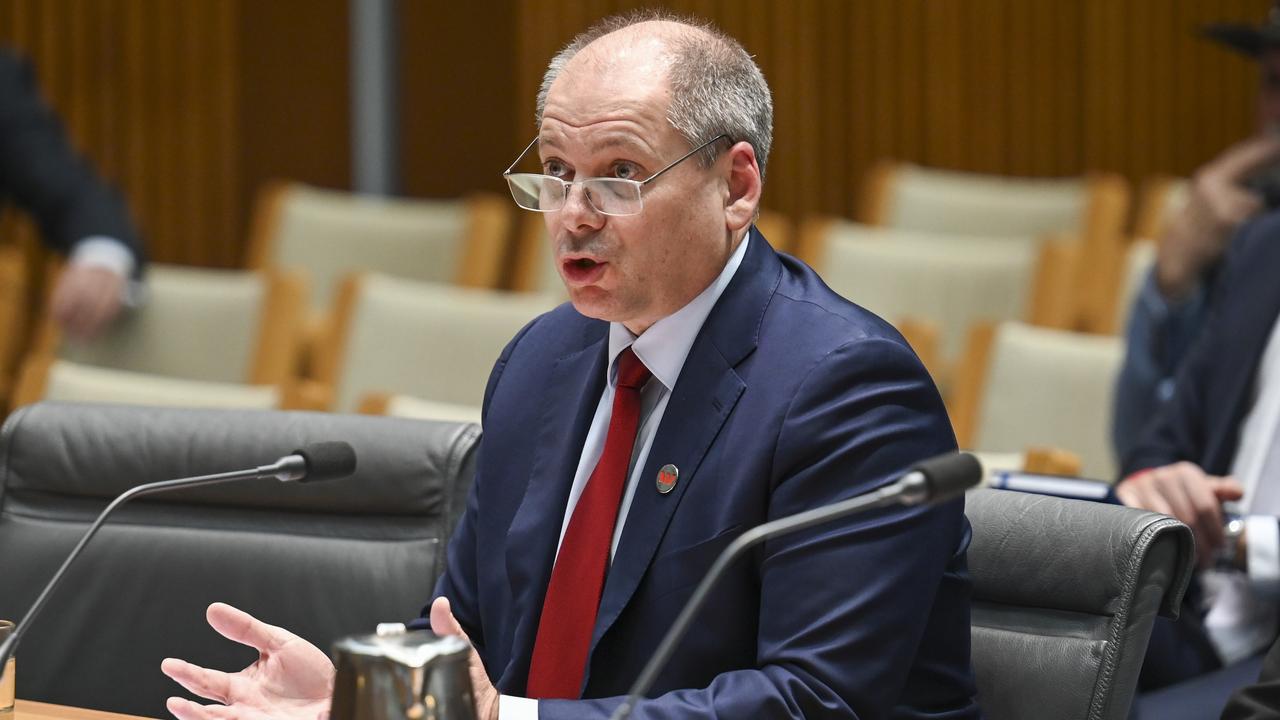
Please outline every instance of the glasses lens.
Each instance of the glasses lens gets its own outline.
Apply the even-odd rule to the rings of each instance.
[[[543,212],[555,211],[563,206],[565,191],[564,183],[559,179],[548,175],[520,173],[506,175],[511,194],[517,205],[528,210]]]
[[[640,184],[631,180],[607,178],[594,178],[583,182],[584,190],[592,206],[602,213],[610,215],[629,215],[638,214],[642,207]]]

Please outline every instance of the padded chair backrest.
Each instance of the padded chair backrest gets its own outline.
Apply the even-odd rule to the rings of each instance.
[[[372,391],[406,394],[430,401],[479,407],[491,368],[505,346],[526,323],[559,303],[559,298],[530,293],[509,293],[416,282],[383,275],[366,274],[353,277],[338,310],[342,316],[334,325],[344,329],[336,345],[337,360],[333,362],[334,410],[354,412],[362,395]]]
[[[341,279],[351,272],[368,270],[421,281],[489,287],[497,286],[510,226],[510,202],[484,196],[473,199],[403,199],[366,196],[293,184],[277,188],[278,195],[263,212],[274,213],[274,218],[257,230],[264,236],[255,237],[251,267],[294,267],[306,272],[311,284],[310,306],[317,312],[326,311]]]
[[[1036,236],[1058,232],[1082,232],[1086,221],[1086,210],[1090,199],[1088,181],[1084,178],[1039,179],[1006,177],[942,170],[901,163],[896,166],[885,193],[882,224],[894,228],[927,232],[996,236]]]
[[[301,281],[280,274],[153,265],[148,268],[146,298],[142,306],[122,314],[104,335],[85,345],[68,339],[58,343],[57,356],[81,364],[194,380],[225,383],[274,383],[283,381],[291,372],[301,314]]]
[[[1114,380],[1123,357],[1123,342],[1119,337],[1090,335],[1030,326],[1009,321],[998,326],[991,349],[973,447],[982,451],[1015,452],[1034,446],[1054,446],[1081,456],[1085,476],[1113,481],[1116,469],[1108,434]]]
[[[978,685],[978,699],[987,720],[1123,720],[1127,717],[1155,615],[1175,617],[1191,574],[1194,550],[1190,528],[1167,516],[1119,506],[997,490],[977,490],[966,496],[966,513],[974,531],[967,558],[973,586],[971,655]]]
[[[1019,241],[1003,238],[945,236],[934,233],[904,231],[840,221],[824,222],[825,238],[811,263],[829,285],[839,293],[894,323],[906,318],[927,320],[939,328],[942,358],[954,358],[959,354],[967,328],[977,321],[1021,320],[1026,314],[1038,253],[1037,243],[1031,237]]]
[[[23,381],[18,388],[20,396],[25,394],[27,383],[37,383],[41,386],[33,391],[34,397],[18,397],[20,404],[42,400],[69,402],[118,403],[157,406],[243,408],[270,409],[280,407],[283,392],[279,386],[221,383],[183,379],[89,366],[62,360],[40,363],[24,368]],[[34,377],[33,373],[42,373],[41,378]]]
[[[18,654],[20,695],[28,699],[163,718],[165,697],[183,692],[158,671],[163,657],[182,657],[207,667],[238,671],[257,655],[218,636],[206,624],[203,613],[210,602],[225,601],[294,632],[327,650],[339,636],[373,631],[376,623],[414,618],[429,598],[443,563],[445,543],[462,509],[474,470],[473,452],[480,433],[475,425],[369,417],[263,411],[202,410],[46,403],[26,407],[8,418],[0,435],[0,617],[20,617],[108,499],[140,483],[260,466],[310,442],[341,438],[355,447],[358,467],[354,477],[316,484],[245,481],[156,496],[121,508],[96,536],[25,637]]]

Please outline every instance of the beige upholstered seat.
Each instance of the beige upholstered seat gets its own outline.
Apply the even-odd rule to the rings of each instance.
[[[1062,321],[1069,327],[1096,332],[1111,332],[1123,250],[1123,230],[1129,206],[1129,189],[1123,178],[1113,174],[1097,173],[1075,178],[1017,178],[933,169],[887,160],[876,165],[867,176],[859,203],[860,219],[869,224],[908,230],[973,236],[1072,237],[1080,244],[1079,261],[1076,265],[1075,296],[1069,316]]]
[[[321,189],[294,183],[269,185],[262,194],[251,238],[249,264],[252,268],[285,267],[305,270],[311,285],[311,307],[314,312],[326,312],[340,280],[349,272],[367,270],[424,281],[479,287],[495,287],[499,284],[511,225],[511,202],[498,196],[480,195],[460,200],[387,199]]]
[[[14,408],[41,400],[189,407],[256,408],[267,409],[281,407],[283,392],[279,386],[239,384],[190,380],[90,366],[62,360],[44,361],[34,358],[23,369],[14,398]]]
[[[462,405],[430,401],[408,395],[394,395],[379,393],[369,393],[360,402],[359,411],[364,414],[368,414],[415,419],[444,420],[459,422],[470,422],[478,424],[481,422],[481,408],[477,405]]]
[[[1064,178],[1018,178],[934,169],[905,163],[882,162],[871,171],[862,200],[863,217],[867,223],[908,230],[969,235],[1000,236],[1039,236],[1052,233],[1067,232],[1083,235],[1090,231],[1090,223],[1102,223],[1119,234],[1127,205],[1127,191],[1121,179],[1110,175]]]
[[[1036,269],[1039,248],[1033,238],[955,237],[936,233],[873,227],[839,220],[816,220],[805,223],[799,255],[814,267],[834,290],[896,324],[908,319],[929,321],[939,329],[939,350],[945,362],[958,356],[969,328],[974,322],[1024,319],[1030,308],[1030,290]]]
[[[1035,446],[1055,446],[1080,456],[1084,476],[1113,481],[1116,471],[1109,440],[1109,430],[1113,384],[1123,356],[1123,342],[1119,337],[1090,335],[1036,327],[1014,322],[1006,322],[994,327],[978,328],[972,335],[968,362],[987,369],[981,377],[958,380],[966,396],[958,401],[953,416],[962,445],[984,452],[1007,453]],[[965,427],[970,414],[974,422],[971,431]]]
[[[199,381],[239,384],[280,384],[292,379],[301,322],[304,285],[298,278],[281,272],[254,272],[153,265],[148,268],[146,299],[141,306],[122,315],[101,338],[85,344],[62,340],[54,324],[46,317],[34,356],[57,357],[80,364]]]
[[[325,388],[331,408],[343,412],[356,411],[360,398],[370,392],[411,395],[434,402],[479,407],[490,370],[505,344],[530,320],[560,303],[558,297],[529,293],[508,293],[413,281],[365,272],[347,278],[335,305],[334,334],[318,354],[317,377]]]

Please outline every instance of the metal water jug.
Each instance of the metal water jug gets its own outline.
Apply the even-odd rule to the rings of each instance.
[[[336,673],[330,720],[475,720],[474,702],[468,668],[469,644],[457,636],[440,637],[427,630],[405,631],[403,626],[380,626],[378,634],[345,637],[335,642],[333,648]]]

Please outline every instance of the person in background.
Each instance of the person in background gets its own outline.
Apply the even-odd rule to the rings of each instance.
[[[0,48],[0,202],[11,201],[34,217],[46,246],[69,257],[52,295],[52,315],[66,333],[76,339],[90,339],[101,333],[120,311],[133,290],[131,280],[141,277],[144,261],[143,247],[122,198],[101,180],[83,158],[74,151],[60,122],[40,96],[31,67],[11,50]]]
[[[1257,133],[1233,145],[1195,172],[1190,182],[1185,204],[1170,218],[1158,240],[1156,262],[1133,304],[1128,327],[1126,356],[1114,392],[1112,439],[1116,457],[1122,460],[1132,451],[1145,424],[1171,396],[1175,374],[1205,321],[1224,252],[1243,223],[1265,209],[1280,207],[1280,0],[1276,2],[1263,25],[1212,25],[1202,29],[1206,36],[1258,62]]]

